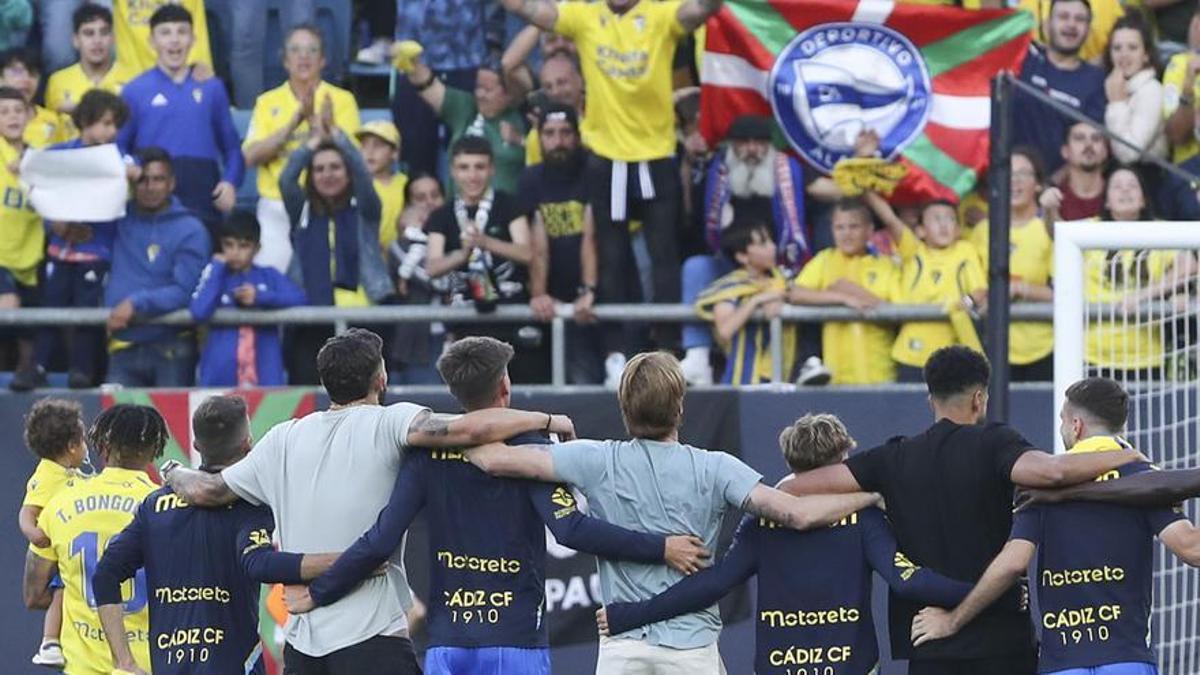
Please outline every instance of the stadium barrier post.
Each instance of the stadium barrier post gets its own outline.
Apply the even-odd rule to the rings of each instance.
[[[992,375],[989,386],[988,418],[992,421],[1007,422],[1009,415],[1009,388],[1010,372],[1008,356],[1009,347],[1010,299],[1009,295],[1010,267],[1011,155],[1012,99],[1014,92],[1011,84],[1013,76],[1003,71],[992,80],[989,173],[989,244],[988,299],[985,348],[992,367]]]
[[[784,382],[783,365],[784,358],[783,353],[783,325],[782,316],[777,316],[770,318],[769,327],[771,343],[772,376],[772,383],[778,384]]]
[[[556,314],[551,322],[551,377],[553,386],[562,386],[566,384],[565,329],[565,322],[563,316]]]

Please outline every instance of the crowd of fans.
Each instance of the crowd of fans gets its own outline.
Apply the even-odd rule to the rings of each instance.
[[[0,67],[0,170],[6,238],[0,245],[0,307],[110,307],[107,340],[99,329],[24,331],[13,335],[13,389],[44,387],[49,370],[67,370],[69,386],[263,385],[316,383],[310,357],[331,328],[228,327],[199,330],[145,324],[142,320],[188,307],[201,323],[218,307],[363,306],[372,304],[461,305],[488,312],[498,304],[528,304],[536,320],[517,324],[403,324],[387,329],[393,382],[436,383],[433,363],[449,339],[486,334],[514,344],[513,379],[522,383],[549,381],[549,320],[561,304],[574,305],[568,327],[568,380],[577,384],[617,382],[628,354],[653,345],[678,352],[690,383],[765,383],[771,375],[769,330],[753,316],[776,314],[785,304],[844,305],[867,314],[880,303],[941,304],[949,320],[892,325],[870,321],[791,326],[784,334],[785,373],[802,384],[864,384],[918,380],[927,355],[948,344],[979,345],[975,322],[986,309],[988,220],[983,184],[960,201],[895,206],[874,192],[853,196],[785,150],[769,118],[742,116],[715,148],[700,135],[695,31],[721,4],[606,0],[622,21],[600,21],[603,2],[359,2],[369,36],[359,60],[391,63],[397,71],[391,117],[363,124],[356,95],[323,79],[327,46],[310,1],[288,3],[282,59],[286,82],[263,90],[265,2],[235,2],[229,78],[215,77],[204,1],[80,2],[3,2]],[[1053,0],[1036,6],[1038,28],[1019,78],[1094,121],[1077,124],[1022,93],[1016,105],[1012,167],[1012,301],[1046,302],[1052,298],[1053,222],[1062,219],[1200,219],[1200,203],[1192,186],[1144,162],[1154,156],[1200,174],[1196,73],[1200,70],[1200,10],[1183,1],[1126,9],[1114,0]],[[126,217],[107,223],[45,222],[29,205],[17,165],[27,149],[80,147],[116,143],[130,165],[131,200]],[[1131,306],[1183,290],[1197,267],[1191,254],[1122,252],[1088,260],[1087,294]],[[1089,334],[1088,363],[1111,370],[1165,371],[1162,330],[1111,325]],[[1016,380],[1050,379],[1054,333],[1047,323],[1013,322],[1010,357]],[[677,327],[593,321],[596,303],[690,303],[705,322]],[[250,168],[256,173],[253,205],[237,196]],[[240,135],[230,106],[251,108],[249,128]],[[878,140],[869,132],[858,139],[862,157],[872,156]],[[1131,142],[1109,144],[1100,126]]]

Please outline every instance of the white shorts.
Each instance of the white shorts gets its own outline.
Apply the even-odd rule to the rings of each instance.
[[[293,253],[293,249],[290,239],[291,224],[282,200],[261,198],[257,202],[256,214],[261,230],[261,248],[254,260],[255,264],[272,267],[286,275]]]
[[[596,671],[596,675],[725,675],[726,671],[720,656],[717,641],[705,647],[690,649],[677,649],[649,644],[643,640],[601,637]]]

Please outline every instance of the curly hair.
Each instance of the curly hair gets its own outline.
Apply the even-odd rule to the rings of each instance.
[[[83,442],[82,407],[77,401],[53,398],[43,398],[34,404],[24,418],[24,439],[27,446],[36,456],[43,459],[54,460],[66,454],[71,447]]]
[[[128,468],[142,465],[160,457],[169,437],[165,421],[154,407],[129,404],[118,404],[104,411],[97,417],[88,433],[88,440],[108,465],[122,465]]]

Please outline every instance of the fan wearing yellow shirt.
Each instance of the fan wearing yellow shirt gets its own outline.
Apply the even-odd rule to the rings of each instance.
[[[582,122],[584,118],[584,83],[576,57],[565,51],[558,51],[545,58],[539,73],[539,81],[547,99],[551,102],[569,106],[575,110]],[[544,160],[537,128],[535,128],[530,130],[525,142],[526,166],[538,165]],[[581,134],[582,145],[587,146],[586,138]]]
[[[153,407],[118,404],[100,414],[88,433],[88,440],[104,461],[105,470],[89,480],[72,479],[47,503],[37,522],[51,543],[46,547],[31,546],[27,555],[22,591],[27,608],[45,608],[51,600],[47,585],[56,572],[61,574],[64,585],[62,646],[68,675],[107,675],[113,671],[114,664],[96,608],[90,579],[109,541],[127,526],[144,498],[157,488],[143,468],[160,456],[168,438],[165,422]],[[148,672],[150,666],[148,600],[144,574],[140,570],[131,584],[123,588],[128,634],[138,666]]]
[[[53,111],[69,115],[78,104],[84,93],[92,89],[100,89],[119,95],[122,87],[139,74],[117,63],[114,56],[113,19],[111,11],[106,7],[88,2],[78,6],[72,17],[74,29],[72,44],[79,54],[79,62],[55,72],[48,79],[45,95],[46,107]]]
[[[86,459],[85,431],[79,402],[60,399],[46,398],[36,402],[25,417],[24,439],[27,446],[40,460],[27,484],[26,494],[19,512],[19,528],[32,546],[48,547],[51,541],[37,523],[40,515],[47,503],[64,487],[68,480],[79,477],[77,471]],[[32,659],[33,664],[62,667],[64,661],[60,640],[63,596],[61,579],[55,578],[51,584],[52,600],[46,612],[41,645]]]
[[[1011,302],[1050,302],[1054,299],[1051,284],[1053,273],[1053,243],[1046,222],[1038,216],[1038,195],[1042,188],[1044,173],[1040,158],[1032,148],[1019,146],[1012,150],[1011,158],[1010,291]],[[1048,322],[1013,321],[1009,330],[1009,358],[1012,381],[1053,381],[1053,325]],[[990,229],[988,221],[981,221],[972,231],[970,240],[979,253],[985,275],[988,268]]]
[[[654,302],[678,302],[681,296],[680,267],[677,231],[681,199],[681,179],[674,160],[676,141],[672,73],[673,58],[678,42],[720,9],[724,0],[606,0],[592,3],[572,2],[558,4],[551,0],[502,0],[503,6],[532,24],[569,38],[577,45],[586,91],[586,115],[580,131],[594,154],[588,165],[590,195],[596,227],[599,267],[598,302],[634,302],[636,290],[627,280],[637,274],[631,264],[629,228],[613,226],[639,218],[650,254]],[[606,331],[607,369],[615,374],[624,366],[619,353],[626,349],[619,328]]]
[[[34,51],[19,48],[15,48],[0,54],[0,85],[11,87],[21,92],[23,98],[30,110],[30,118],[23,134],[24,142],[30,147],[39,149],[70,139],[74,132],[68,117],[33,103],[40,83],[41,67],[39,58]]]
[[[1120,380],[1126,379],[1126,374],[1137,373],[1147,379],[1161,379],[1164,362],[1164,336],[1158,321],[1137,320],[1133,314],[1145,303],[1168,298],[1194,281],[1197,269],[1195,257],[1188,251],[1153,250],[1127,250],[1113,251],[1093,250],[1084,252],[1084,296],[1088,303],[1116,303],[1113,319],[1089,325],[1085,338],[1085,360],[1090,371]],[[1147,204],[1145,179],[1130,167],[1119,167],[1111,172],[1107,180],[1105,206],[1100,216],[1103,221],[1149,221],[1155,219]]]
[[[286,273],[292,256],[291,225],[280,194],[279,179],[288,157],[309,138],[311,125],[318,115],[326,117],[348,137],[353,138],[361,124],[357,102],[350,92],[322,81],[321,72],[325,65],[324,42],[319,30],[312,25],[301,24],[292,28],[285,37],[283,64],[289,79],[278,87],[261,94],[256,101],[242,150],[247,166],[257,166],[257,190],[259,197],[256,214],[261,226],[261,248],[254,262]]]
[[[1187,30],[1187,50],[1171,56],[1163,72],[1163,114],[1165,121],[1164,131],[1172,149],[1172,161],[1178,165],[1200,153],[1200,145],[1195,134],[1196,127],[1195,106],[1197,88],[1196,75],[1200,68],[1200,4],[1193,11]]]
[[[902,260],[901,271],[891,299],[898,304],[935,304],[945,307],[950,315],[948,321],[908,321],[902,325],[892,350],[892,359],[898,363],[897,378],[899,382],[923,382],[922,368],[931,354],[940,348],[958,344],[979,348],[978,335],[962,307],[968,297],[979,304],[986,293],[986,279],[975,247],[962,239],[955,206],[945,201],[930,202],[921,207],[919,228],[924,240],[919,240],[883,198],[874,193],[866,193],[864,198],[885,226]]]
[[[355,135],[360,144],[364,162],[373,179],[373,184],[382,204],[379,237],[381,248],[385,254],[392,243],[396,241],[398,230],[397,224],[405,205],[405,194],[408,178],[406,174],[394,171],[400,153],[401,139],[399,131],[391,121],[375,120],[361,127]]]
[[[212,61],[204,0],[112,0],[117,60],[126,71],[138,74],[155,67],[158,57],[151,45],[151,34],[150,19],[160,7],[170,4],[178,4],[188,10],[192,17],[194,41],[186,61],[190,65],[201,63],[212,68]]]
[[[893,259],[869,249],[868,243],[873,231],[873,222],[869,207],[862,199],[846,198],[835,204],[831,217],[835,246],[821,251],[803,267],[788,293],[789,303],[804,305],[842,305],[864,312],[890,300],[899,270]],[[822,328],[823,361],[832,373],[832,384],[878,384],[895,381],[896,373],[891,351],[896,332],[886,324],[860,322],[825,322]]]

